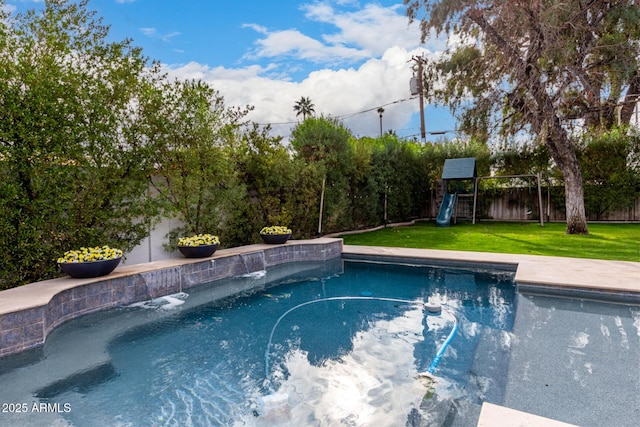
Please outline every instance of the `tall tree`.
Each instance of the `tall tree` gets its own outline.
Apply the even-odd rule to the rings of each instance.
[[[564,176],[566,195],[567,233],[588,234],[584,204],[583,179],[577,156],[571,141],[571,127],[577,123],[595,129],[609,128],[619,121],[629,121],[640,90],[640,78],[638,71],[640,32],[640,11],[637,0],[539,0],[533,1],[511,0],[491,0],[480,2],[473,0],[446,1],[404,0],[410,20],[421,19],[422,40],[432,31],[438,34],[447,33],[457,40],[441,59],[429,65],[431,96],[461,112],[463,124],[478,124],[485,130],[491,127],[489,120],[495,119],[503,137],[529,131],[545,145]]]
[[[348,204],[349,194],[349,181],[355,166],[352,146],[350,145],[351,133],[339,120],[332,118],[320,117],[306,120],[295,127],[292,131],[291,144],[295,151],[297,158],[303,159],[307,164],[317,168],[323,178],[326,190],[321,190],[325,196],[323,206],[322,220],[329,228],[339,224],[343,224],[350,220],[339,214],[344,212],[343,208]]]
[[[631,132],[616,129],[602,134],[593,134],[579,142],[583,146],[579,158],[584,173],[585,189],[585,203],[587,211],[590,215],[596,215],[598,220],[603,219],[612,211],[630,209],[640,195],[640,165],[638,161],[640,153],[640,131],[636,130]]]
[[[166,81],[151,89],[140,103],[144,108],[145,123],[149,126],[146,131],[153,149],[153,158],[156,168],[151,183],[160,199],[164,201],[169,215],[177,217],[182,225],[171,231],[169,246],[176,241],[178,236],[202,233],[220,234],[224,244],[228,244],[226,237],[234,210],[244,196],[244,190],[240,185],[230,160],[229,148],[247,111],[226,107],[222,96],[210,86],[200,81],[176,81]]]
[[[270,224],[291,225],[291,212],[287,203],[296,190],[296,176],[291,159],[290,147],[281,144],[281,137],[270,136],[271,127],[262,127],[254,124],[243,132],[242,137],[234,153],[236,163],[234,167],[246,187],[252,203],[252,212],[257,219],[256,230]]]
[[[5,0],[0,0],[0,176],[0,288],[12,286],[53,277],[57,274],[55,259],[65,251],[83,246],[110,244],[128,251],[147,235],[152,211],[147,198],[149,164],[145,147],[136,129],[135,102],[148,72],[146,58],[128,41],[107,43],[108,28],[87,9],[87,1],[47,0],[44,9],[14,16],[8,15]]]
[[[234,167],[247,191],[248,199],[245,210],[242,214],[244,220],[250,228],[250,232],[259,242],[258,230],[267,225],[281,225],[291,227],[296,238],[314,236],[317,228],[317,208],[319,200],[318,169],[307,165],[304,159],[293,157],[291,145],[281,143],[281,137],[270,136],[271,128],[254,124],[245,129],[240,140],[235,149],[235,162]]]
[[[302,115],[304,121],[309,116],[315,113],[314,105],[309,97],[302,96],[295,104],[293,108],[296,113],[296,117]]]

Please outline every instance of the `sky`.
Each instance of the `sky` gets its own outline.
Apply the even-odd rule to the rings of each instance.
[[[120,41],[128,37],[152,60],[159,61],[170,75],[182,79],[195,78],[208,82],[223,95],[227,106],[254,106],[247,119],[260,124],[271,124],[274,134],[287,138],[300,119],[292,108],[301,97],[310,97],[316,113],[337,118],[358,137],[380,135],[380,118],[377,109],[383,107],[382,127],[384,132],[392,130],[402,138],[420,138],[419,100],[411,95],[409,83],[415,56],[432,57],[446,49],[446,40],[433,38],[421,44],[418,23],[409,24],[401,0],[89,0],[88,8],[95,11],[110,28],[109,41]],[[425,105],[426,132],[453,131],[456,123],[446,108]],[[43,0],[7,0],[7,7],[16,12],[43,7]],[[427,134],[427,141],[443,138]]]

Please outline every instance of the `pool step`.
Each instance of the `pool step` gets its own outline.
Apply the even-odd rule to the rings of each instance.
[[[435,394],[429,398],[423,400],[419,410],[414,409],[408,415],[407,420],[405,425],[409,427],[424,427],[437,426],[460,427],[467,427],[476,425],[478,419],[481,411],[481,405],[464,398],[448,398]]]
[[[510,359],[511,345],[511,340],[512,336],[510,332],[486,327],[483,327],[480,336],[471,368],[469,380],[465,388],[469,395],[477,395],[481,397],[480,405],[484,401],[490,402],[496,404],[502,404],[504,400],[505,390],[508,378],[508,371]]]
[[[78,372],[67,377],[56,381],[38,390],[34,393],[35,397],[42,399],[51,399],[70,391],[77,391],[81,393],[86,393],[89,389],[110,379],[117,375],[114,366],[110,363],[105,363],[85,371]]]

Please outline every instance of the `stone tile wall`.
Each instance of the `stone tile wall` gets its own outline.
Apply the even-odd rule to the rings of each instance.
[[[70,278],[56,279],[47,282],[51,287],[42,287],[44,282],[27,285],[19,289],[0,292],[0,301],[4,299],[0,316],[0,357],[20,352],[43,344],[46,337],[51,331],[64,322],[94,312],[173,294],[212,281],[263,270],[269,267],[296,261],[322,261],[340,257],[342,253],[342,240],[326,238],[306,241],[291,241],[284,245],[256,245],[235,249],[233,254],[217,253],[212,257],[198,261],[186,260],[182,263],[157,268],[139,272],[139,266],[123,267],[121,271],[134,270],[130,274],[126,273],[88,280],[81,280],[79,284],[57,291],[52,290],[63,281],[71,282]],[[12,310],[10,300],[18,294],[27,296],[33,286],[39,286],[36,293],[42,288],[52,293],[48,303]]]

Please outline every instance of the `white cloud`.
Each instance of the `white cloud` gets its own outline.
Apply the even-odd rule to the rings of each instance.
[[[13,14],[16,10],[16,6],[8,4],[2,4],[4,5],[0,6],[0,10],[1,8],[4,12]]]
[[[253,24],[244,24],[243,23],[242,28],[250,28],[254,30],[259,33],[261,33],[267,35],[269,32],[267,28],[261,25]]]
[[[154,28],[150,28],[146,27],[144,28],[140,28],[140,30],[144,35],[149,36],[155,36],[157,32],[158,31]]]
[[[244,58],[254,57],[259,58],[263,57],[270,58],[294,58],[300,60],[304,60],[316,63],[334,63],[358,61],[372,56],[370,53],[359,49],[346,47],[338,44],[327,45],[317,40],[303,34],[296,30],[286,30],[269,33],[267,33],[267,37],[256,42],[258,48],[252,53]]]
[[[308,20],[330,25],[336,28],[335,32],[324,34],[319,38],[313,38],[295,29],[276,30],[272,31],[260,24],[245,24],[244,28],[251,28],[265,36],[255,42],[256,48],[244,58],[266,58],[281,59],[294,58],[308,61],[335,65],[340,63],[347,64],[382,55],[386,50],[395,46],[401,46],[409,50],[417,48],[420,40],[419,25],[409,25],[408,20],[402,13],[400,5],[385,7],[375,4],[369,4],[356,11],[348,12],[334,9],[330,2],[326,1],[303,5],[301,9],[305,12],[305,16]],[[444,48],[445,41],[436,41],[435,45],[429,46],[432,50]]]
[[[296,29],[271,30],[257,23],[244,25],[262,36],[255,43],[255,49],[242,58],[243,62],[253,64],[237,68],[213,67],[195,63],[167,67],[169,75],[180,78],[197,78],[210,83],[225,97],[226,104],[236,106],[251,105],[255,107],[248,118],[256,123],[273,124],[274,132],[287,138],[298,119],[292,107],[301,96],[309,97],[314,104],[316,113],[341,118],[356,136],[378,136],[380,123],[377,107],[384,106],[383,131],[391,129],[402,135],[402,129],[408,126],[413,114],[419,109],[417,99],[410,99],[409,81],[411,77],[412,55],[431,55],[446,48],[446,40],[435,40],[429,43],[430,50],[419,46],[420,35],[417,24],[410,26],[399,6],[385,8],[376,4],[369,4],[357,11],[347,12],[335,9],[327,0],[302,6],[306,19],[334,26],[337,31],[315,38]],[[292,75],[310,64],[323,64],[320,68],[293,82]]]
[[[162,34],[158,32],[156,28],[146,27],[142,27],[144,28],[140,28],[141,33],[149,37],[158,39],[164,42],[168,42],[170,39],[180,35],[180,32],[171,32],[166,34]]]
[[[273,64],[265,67],[255,65],[236,69],[214,67],[193,63],[167,69],[171,76],[179,78],[195,78],[208,82],[224,96],[227,105],[251,105],[255,107],[248,118],[258,123],[286,123],[273,126],[277,133],[286,137],[294,126],[297,119],[292,105],[302,96],[309,96],[315,105],[315,113],[343,117],[344,124],[358,136],[377,136],[379,132],[379,117],[376,108],[384,104],[383,129],[401,129],[409,122],[411,114],[418,109],[418,100],[410,100],[409,83],[411,68],[407,61],[420,51],[409,52],[399,46],[387,50],[381,58],[372,58],[356,68],[334,70],[327,68],[312,72],[301,83],[264,76],[279,67]],[[356,114],[369,109],[374,111]]]
[[[327,2],[305,5],[306,18],[333,25],[340,31],[335,33],[323,35],[323,39],[328,43],[334,45],[352,45],[357,46],[371,55],[380,55],[392,46],[402,46],[409,49],[417,47],[419,42],[419,27],[415,25],[408,25],[408,19],[399,11],[400,5],[392,7],[385,7],[375,4],[368,4],[363,9],[353,12],[336,12]]]

